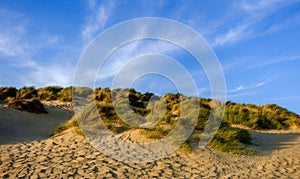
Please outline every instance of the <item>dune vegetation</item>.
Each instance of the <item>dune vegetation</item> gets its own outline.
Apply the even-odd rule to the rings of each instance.
[[[200,106],[199,111],[190,111],[189,116],[198,116],[194,130],[192,134],[187,141],[180,147],[186,151],[192,150],[192,144],[200,140],[209,118],[211,111],[216,109],[222,103],[209,99],[182,96],[182,94],[174,94],[168,93],[161,97],[148,92],[143,94],[132,89],[117,89],[111,90],[108,88],[97,88],[93,90],[85,87],[75,88],[70,87],[64,88],[56,86],[51,86],[43,88],[25,87],[18,89],[11,87],[4,87],[0,88],[0,100],[5,100],[8,105],[17,109],[35,113],[47,113],[41,101],[51,101],[72,102],[72,91],[90,100],[95,99],[97,111],[107,128],[115,134],[120,134],[125,131],[134,130],[139,130],[140,134],[150,139],[156,140],[164,137],[171,131],[172,131],[180,119],[181,107],[181,102],[185,100],[199,102]],[[251,136],[247,130],[235,127],[238,125],[257,130],[267,130],[271,129],[280,130],[286,129],[292,127],[300,128],[300,117],[296,114],[274,104],[269,104],[261,106],[250,104],[239,104],[228,101],[225,105],[225,110],[222,122],[216,134],[209,144],[208,147],[221,151],[236,154],[251,154],[255,152],[251,145]],[[113,101],[117,101],[121,103],[129,99],[130,107],[134,113],[144,117],[151,113],[151,100],[157,101],[161,100],[165,101],[167,110],[156,124],[150,127],[139,127],[130,125],[121,119],[127,118],[134,122],[138,123],[134,116],[127,114],[121,117],[118,115],[114,107]],[[81,133],[76,118],[73,118],[57,127],[52,134],[55,135],[74,126],[80,135]],[[119,95],[126,92],[127,98],[121,95]]]
[[[50,86],[48,87],[35,89],[34,87],[23,87],[19,89],[17,89],[13,87],[0,87],[0,100],[5,100],[8,105],[16,109],[33,113],[47,113],[46,108],[45,110],[44,106],[41,101],[53,101],[55,100],[63,102],[71,102],[72,100],[72,87],[62,88],[63,87],[54,86]]]
[[[259,106],[251,104],[238,104],[230,102],[227,102],[226,107],[226,111],[224,115],[224,121],[228,122],[232,124],[238,124],[246,126],[252,129],[262,130],[263,129],[283,129],[294,126],[295,127],[300,127],[300,119],[298,115],[283,108],[282,108],[275,104],[268,104],[263,106]]]

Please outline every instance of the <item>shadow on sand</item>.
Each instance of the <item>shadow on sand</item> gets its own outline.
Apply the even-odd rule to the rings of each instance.
[[[259,155],[260,154],[267,154],[283,149],[290,148],[296,145],[300,145],[300,133],[267,133],[252,131],[248,131],[251,135],[253,144]]]
[[[10,108],[6,108],[0,107],[0,144],[9,144],[21,142],[27,142],[44,139],[48,138],[49,136],[58,125],[66,121],[72,117],[73,113],[67,110],[59,108],[55,108],[45,107],[49,114],[35,114],[21,111]]]

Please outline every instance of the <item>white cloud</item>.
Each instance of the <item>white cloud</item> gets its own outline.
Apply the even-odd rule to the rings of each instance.
[[[55,48],[64,41],[63,36],[50,34],[48,32],[42,31],[35,34],[29,33],[27,32],[30,20],[25,16],[17,12],[7,11],[9,10],[0,9],[0,25],[7,28],[0,28],[0,60],[2,60],[4,65],[7,65],[11,72],[18,81],[13,82],[20,85],[27,85],[42,86],[51,84],[64,85],[71,84],[72,70],[69,64],[62,61],[62,63],[58,65],[54,64],[49,64],[48,62],[55,62],[53,61],[63,58],[56,55],[51,54],[53,59],[43,63],[39,63],[38,61],[43,62],[44,59],[35,59],[37,54],[43,49],[48,49]]]
[[[0,9],[0,25],[7,28],[0,28],[0,56],[4,57],[11,60],[17,61],[20,63],[27,63],[26,60],[31,61],[33,54],[41,48],[58,43],[63,42],[63,38],[62,36],[50,34],[46,32],[42,32],[34,35],[27,33],[27,30],[29,23],[31,20],[19,13],[10,11],[4,9]],[[26,38],[29,36],[30,35],[30,38]]]
[[[38,64],[35,63],[30,66],[31,70],[27,72],[26,76],[20,76],[22,83],[26,86],[32,86],[41,87],[50,85],[69,86],[72,82],[72,78],[74,67],[68,64],[64,64],[63,66],[57,65],[52,65],[46,66]]]
[[[28,20],[20,15],[15,15],[18,13],[13,13],[13,12],[2,9],[0,9],[0,21],[1,27],[6,27],[4,28],[0,28],[0,57],[15,57],[24,55],[29,49],[30,51],[30,47],[27,42],[22,41],[22,37],[25,35],[27,22]]]
[[[16,55],[24,52],[23,48],[19,48],[21,47],[16,45],[18,44],[18,39],[13,39],[8,37],[0,32],[0,56],[12,57],[16,56]]]
[[[107,1],[107,4],[97,4],[97,2],[92,0],[89,0],[88,2],[88,6],[90,10],[91,11],[86,23],[83,27],[82,30],[82,38],[86,41],[90,41],[96,34],[98,32],[104,28],[112,12],[114,5],[113,1]]]
[[[227,43],[233,42],[239,40],[245,36],[245,30],[248,25],[240,25],[242,26],[238,26],[233,29],[229,29],[228,31],[221,35],[217,36],[214,40],[213,44],[212,45],[213,47],[217,46],[221,46]]]

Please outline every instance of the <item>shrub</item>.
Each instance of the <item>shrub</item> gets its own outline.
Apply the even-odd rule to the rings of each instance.
[[[17,89],[13,87],[0,87],[0,100],[4,100],[9,97],[16,97]]]
[[[39,114],[40,113],[47,113],[47,112],[43,105],[40,101],[40,100],[35,98],[29,99],[17,99],[10,97],[8,97],[6,101],[8,105],[16,109],[23,111],[32,112],[30,113],[35,113]]]
[[[53,100],[57,100],[58,98],[58,94],[63,88],[56,86],[48,86],[50,87],[40,88],[39,88],[37,93],[39,98],[39,99],[49,101]]]
[[[31,99],[37,97],[37,91],[33,86],[31,87],[23,87],[17,91],[16,96],[17,99]]]
[[[72,87],[66,87],[68,88],[64,88],[60,91],[59,91],[57,95],[58,95],[58,98],[56,98],[60,101],[65,102],[71,102],[72,100]]]
[[[103,88],[105,89],[98,88],[97,87],[94,91],[95,100],[100,101],[104,101],[104,100],[108,102],[112,101],[111,100],[111,92],[109,88]]]

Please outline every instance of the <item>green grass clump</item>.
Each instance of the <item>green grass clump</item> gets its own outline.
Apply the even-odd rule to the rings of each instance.
[[[0,100],[4,100],[9,97],[15,97],[18,90],[16,88],[12,87],[0,87]]]
[[[37,96],[37,91],[33,86],[31,87],[23,87],[18,90],[16,94],[16,99],[29,99],[36,98]]]
[[[59,92],[64,88],[62,88],[58,86],[50,86],[43,88],[39,88],[37,93],[40,100],[47,100],[45,101],[57,100],[59,96]]]
[[[179,149],[181,152],[190,153],[192,150],[192,148],[190,144],[186,142],[180,146]]]
[[[166,134],[162,131],[158,130],[148,130],[144,129],[140,131],[140,134],[146,137],[146,138],[153,139],[159,139],[163,138]]]
[[[50,136],[53,136],[61,133],[73,127],[74,127],[77,134],[82,135],[83,135],[83,134],[80,128],[79,127],[77,120],[75,116],[74,115],[71,119],[61,124],[56,128],[54,130]]]
[[[10,97],[9,96],[6,100],[7,104],[12,107],[19,110],[23,111],[27,111],[28,112],[40,114],[41,113],[48,113],[39,99],[34,98],[30,99],[18,99]]]
[[[251,144],[251,137],[248,131],[244,130],[245,129],[234,128],[230,127],[228,123],[224,122],[223,122],[220,127],[216,134],[212,140],[208,145],[211,148],[224,152],[232,154],[254,154],[256,150],[252,148],[248,145]]]
[[[72,97],[72,87],[66,87],[68,88],[63,88],[62,90],[58,92],[57,96],[57,100],[64,102],[71,102],[73,98]]]
[[[264,106],[259,106],[251,104],[238,104],[230,102],[227,102],[226,109],[224,116],[224,121],[233,124],[238,124],[246,126],[252,129],[258,130],[267,129],[265,130],[272,129],[279,130],[294,126],[296,127],[300,127],[300,116],[276,105],[277,104],[268,104]]]

